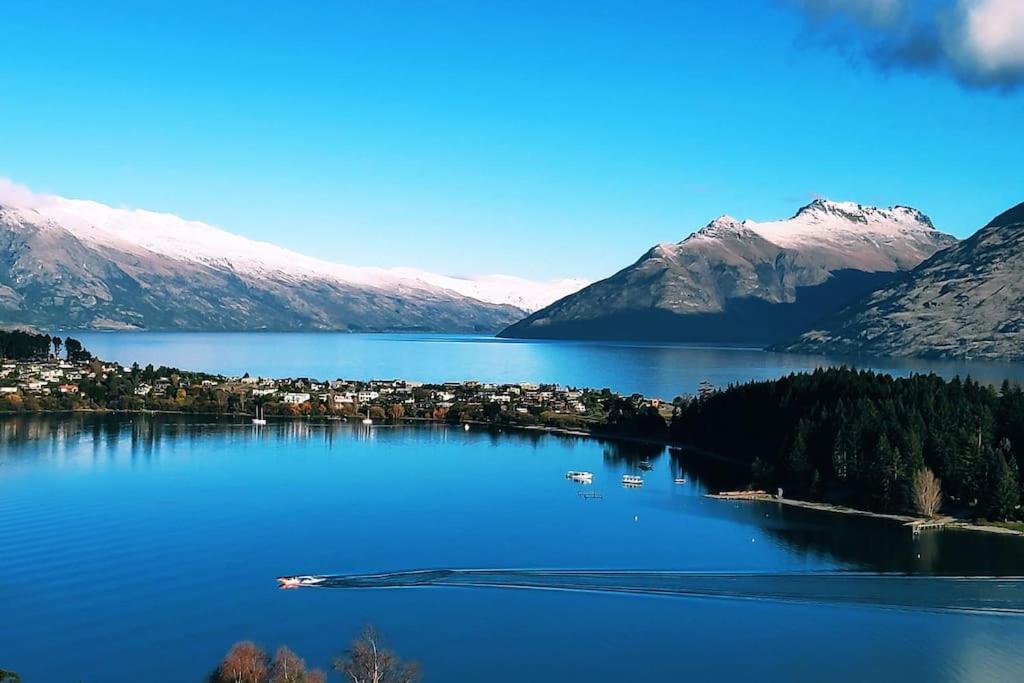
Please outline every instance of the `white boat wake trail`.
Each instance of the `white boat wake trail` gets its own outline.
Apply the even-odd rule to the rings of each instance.
[[[337,589],[389,589],[439,587],[496,588],[611,593],[657,596],[751,599],[830,604],[847,604],[906,609],[968,612],[1024,616],[1024,577],[957,577],[845,572],[759,573],[590,570],[480,569],[429,569],[368,574],[318,575],[309,587]]]

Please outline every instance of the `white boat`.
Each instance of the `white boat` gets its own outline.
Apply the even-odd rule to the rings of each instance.
[[[677,484],[685,484],[685,478],[679,477],[674,479],[674,483]]]
[[[373,424],[373,420],[372,420],[369,415],[369,411],[368,409],[366,415],[362,421],[362,424],[366,426],[370,426]]]
[[[266,425],[267,422],[263,415],[263,411],[262,406],[257,405],[256,410],[256,416],[252,420],[252,425]]]
[[[324,579],[319,577],[309,576],[292,576],[290,577],[278,577],[279,588],[286,589],[292,589],[307,586],[314,586],[320,584]]]
[[[627,487],[639,487],[643,485],[643,480],[642,476],[638,475],[625,474],[622,478],[622,484]]]
[[[588,471],[568,471],[564,478],[583,483],[591,483],[593,480],[593,473]]]

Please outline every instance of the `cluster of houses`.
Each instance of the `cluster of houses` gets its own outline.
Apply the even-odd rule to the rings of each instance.
[[[298,407],[314,407],[330,413],[353,414],[377,407],[394,412],[397,405],[406,416],[426,415],[456,406],[515,415],[539,414],[545,412],[582,416],[601,413],[601,401],[616,395],[607,390],[575,389],[555,385],[524,383],[500,384],[471,381],[429,384],[400,380],[353,381],[349,380],[322,381],[306,378],[273,379],[258,377],[225,377],[175,372],[171,370],[131,367],[97,361],[75,362],[53,358],[43,361],[0,361],[0,399],[11,394],[46,396],[79,394],[79,384],[87,381],[108,382],[113,378],[130,381],[130,389],[146,406],[156,399],[171,399],[183,390],[193,394],[208,392],[221,398],[233,397],[231,405],[242,410],[252,409],[255,404],[281,404]],[[658,409],[659,400],[634,398]]]
[[[254,398],[294,405],[319,403],[344,412],[360,410],[375,406],[383,408],[401,404],[410,415],[428,409],[447,409],[459,404],[467,406],[495,405],[499,410],[525,414],[530,412],[547,411],[583,415],[594,410],[601,392],[530,383],[500,384],[471,381],[430,384],[401,380],[379,380],[367,381],[335,380],[324,382],[303,378],[281,380],[247,377],[236,381],[251,388],[249,394]]]
[[[0,364],[0,396],[16,394],[32,395],[75,394],[79,392],[78,382],[84,377],[95,377],[95,372],[86,364],[54,359],[46,361],[25,361],[3,360]]]

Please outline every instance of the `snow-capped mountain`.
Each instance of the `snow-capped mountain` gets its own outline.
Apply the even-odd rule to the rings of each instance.
[[[874,208],[850,202],[815,200],[784,221],[758,222],[721,216],[680,242],[657,245],[626,269],[560,300],[503,331],[500,336],[534,338],[611,338],[754,343],[770,342],[795,333],[855,297],[890,280],[895,273],[912,268],[937,251],[954,243],[955,239],[936,230],[926,215],[908,207]]]
[[[873,292],[818,324],[786,347],[792,351],[875,355],[997,359],[1018,361],[1024,359],[1024,204],[1020,204],[995,218],[971,237],[923,262],[905,277]]]
[[[0,186],[0,308],[3,322],[62,326],[215,329],[321,329],[372,330],[495,331],[584,284],[573,280],[539,282],[498,275],[460,279],[417,270],[355,267],[320,260],[170,214],[114,208],[96,202],[36,194],[5,181]]]

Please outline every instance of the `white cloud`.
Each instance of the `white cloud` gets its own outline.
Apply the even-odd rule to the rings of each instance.
[[[960,0],[955,15],[957,19],[946,32],[946,48],[951,58],[959,69],[966,75],[994,82],[1012,83],[1024,80],[1024,0]]]
[[[4,177],[0,177],[0,205],[6,204],[23,208],[36,209],[53,204],[58,198],[54,196],[34,192],[26,186],[16,183]]]
[[[1024,0],[793,0],[811,20],[810,29],[821,40],[844,51],[854,50],[874,63],[887,68],[927,69],[948,73],[966,86],[1011,88],[1024,84]]]

